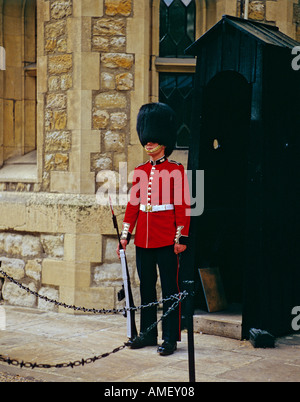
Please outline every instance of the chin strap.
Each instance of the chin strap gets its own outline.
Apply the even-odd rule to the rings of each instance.
[[[163,146],[164,145],[158,145],[158,146],[151,150],[148,150],[146,145],[145,147],[145,151],[146,149],[147,154],[152,154],[160,150]]]

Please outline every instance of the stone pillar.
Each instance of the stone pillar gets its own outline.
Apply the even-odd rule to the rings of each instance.
[[[103,11],[102,1],[89,1],[69,0],[64,2],[60,1],[43,2],[44,17],[46,21],[44,32],[44,42],[40,54],[41,58],[47,57],[43,66],[48,69],[47,83],[41,89],[40,95],[44,95],[45,133],[44,180],[44,188],[52,192],[67,193],[95,194],[95,175],[90,168],[90,152],[100,151],[100,131],[92,129],[91,117],[92,101],[92,91],[100,89],[99,74],[100,56],[91,52],[91,15],[97,16],[102,15]],[[40,33],[44,27],[40,26]]]

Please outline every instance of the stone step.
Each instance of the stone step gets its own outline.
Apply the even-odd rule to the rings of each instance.
[[[242,316],[241,309],[235,306],[226,310],[218,312],[210,313],[201,310],[195,311],[194,318],[194,332],[200,332],[206,334],[213,335],[235,339],[240,340],[242,339]]]

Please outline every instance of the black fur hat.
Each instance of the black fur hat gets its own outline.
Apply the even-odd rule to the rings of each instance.
[[[142,146],[145,146],[149,142],[157,143],[166,146],[165,155],[168,157],[173,152],[176,142],[176,135],[177,131],[176,126],[176,117],[174,111],[167,105],[163,103],[150,103],[142,106],[137,117],[137,132]]]

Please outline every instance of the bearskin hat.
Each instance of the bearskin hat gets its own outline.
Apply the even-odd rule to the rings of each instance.
[[[173,152],[176,142],[176,135],[177,131],[175,114],[171,107],[166,104],[158,102],[159,103],[152,103],[146,104],[141,107],[137,117],[137,132],[141,143],[143,147],[149,142],[156,143],[166,146],[165,153],[167,157]]]

